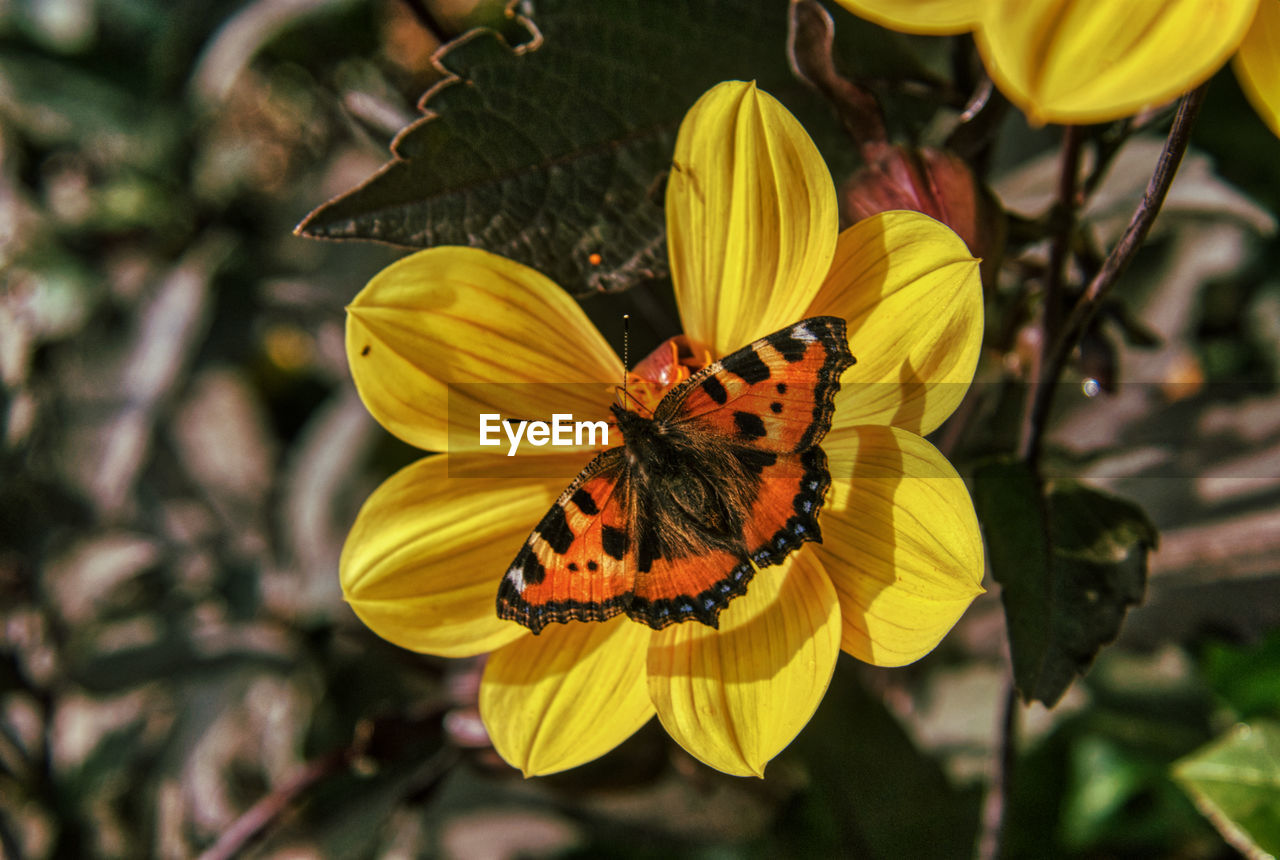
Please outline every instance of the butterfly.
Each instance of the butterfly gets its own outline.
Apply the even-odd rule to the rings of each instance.
[[[622,613],[657,630],[692,619],[718,629],[718,615],[732,599],[745,593],[757,567],[779,564],[805,541],[822,541],[817,518],[830,482],[826,456],[819,444],[829,429],[842,373],[856,362],[848,347],[845,320],[828,316],[808,318],[761,339],[705,367],[667,392],[649,417],[615,402],[611,408],[624,444],[601,452],[584,468],[535,527],[501,581],[497,599],[498,616],[521,623],[537,634],[550,622],[602,621]]]

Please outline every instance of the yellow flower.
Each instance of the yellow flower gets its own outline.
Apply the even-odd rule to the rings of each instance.
[[[849,10],[892,29],[933,34],[973,31],[985,65],[1000,89],[1034,121],[1079,124],[1110,121],[1168,101],[1192,89],[1213,75],[1233,55],[1236,74],[1256,110],[1275,134],[1280,135],[1280,0],[1128,0],[1116,3],[1074,0],[837,0]]]
[[[343,551],[340,579],[351,607],[376,633],[407,648],[447,657],[491,653],[481,682],[480,711],[498,753],[529,776],[567,769],[603,755],[656,714],[669,733],[695,757],[724,772],[756,775],[806,724],[828,686],[839,649],[882,667],[907,663],[930,651],[982,589],[983,553],[972,502],[956,471],[920,434],[931,432],[953,411],[972,380],[981,338],[982,302],[977,263],[953,232],[919,213],[893,212],[868,219],[838,235],[834,186],[819,153],[793,116],[753,84],[721,83],[697,101],[680,128],[667,194],[667,226],[673,278],[684,331],[716,358],[807,316],[830,314],[846,318],[857,364],[844,375],[832,429],[824,441],[834,479],[821,515],[824,544],[808,543],[782,565],[762,570],[721,615],[719,631],[692,621],[656,631],[623,615],[604,622],[553,624],[538,635],[495,614],[498,584],[528,534],[569,481],[511,477],[508,459],[457,444],[478,432],[449,434],[446,385],[464,382],[536,382],[537,403],[503,402],[503,414],[605,417],[623,368],[617,356],[574,301],[540,273],[482,250],[446,246],[415,253],[376,275],[348,308],[347,349],[356,385],[369,410],[388,430],[422,449],[450,452],[425,458],[389,478],[364,504]],[[547,449],[538,462],[572,476],[593,453]],[[585,397],[583,382],[601,383],[597,398]]]

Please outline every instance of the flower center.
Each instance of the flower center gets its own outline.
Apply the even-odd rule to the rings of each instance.
[[[668,339],[661,344],[628,373],[628,393],[630,402],[622,405],[629,410],[652,413],[667,392],[713,361],[709,350],[682,334]]]

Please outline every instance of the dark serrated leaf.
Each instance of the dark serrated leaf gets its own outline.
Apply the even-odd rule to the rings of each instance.
[[[842,140],[825,105],[791,76],[786,57],[787,5],[743,0],[714,0],[693,4],[676,0],[620,0],[592,3],[546,0],[537,4],[528,42],[514,49],[490,30],[473,31],[450,44],[440,61],[453,78],[426,94],[422,107],[431,114],[404,130],[392,145],[395,159],[362,186],[318,208],[297,228],[300,234],[317,237],[373,239],[416,248],[453,244],[479,246],[535,267],[577,295],[618,290],[667,273],[663,211],[664,181],[680,120],[695,100],[714,84],[727,79],[751,79],[789,105],[807,126],[826,125],[825,139]]]
[[[1038,676],[1041,657],[1050,649],[1051,631],[1047,618],[1052,613],[1052,577],[1046,518],[1041,487],[1032,471],[1021,461],[1000,459],[984,464],[974,474],[974,501],[984,533],[992,574],[1001,587],[1001,596],[1005,610],[1015,682],[1026,700]]]
[[[1148,553],[1156,546],[1157,533],[1141,509],[1129,502],[1070,481],[1058,481],[1043,489],[1030,469],[1021,461],[1003,460],[987,464],[975,473],[975,502],[981,518],[994,577],[1001,583],[1016,685],[1024,700],[1054,705],[1075,678],[1088,668],[1101,647],[1116,638],[1127,609],[1141,600],[1145,589]]]

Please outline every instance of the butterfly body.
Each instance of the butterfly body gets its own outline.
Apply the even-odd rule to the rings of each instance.
[[[498,593],[498,616],[518,621],[537,633],[550,622],[603,620],[623,612],[656,629],[689,619],[718,627],[718,614],[735,597],[744,594],[756,568],[779,563],[806,540],[821,541],[817,518],[830,479],[819,443],[829,427],[840,374],[855,361],[848,349],[843,319],[817,316],[757,341],[705,368],[668,392],[650,417],[615,404],[612,409],[624,445],[601,452],[570,485],[535,528],[504,577]]]
[[[712,550],[738,550],[742,544],[743,519],[758,491],[759,473],[752,474],[730,447],[713,434],[687,432],[676,423],[657,418],[652,419],[615,405],[613,410],[624,441],[624,453],[629,479],[631,529],[637,536],[637,573],[647,573],[654,558],[681,558],[703,554]]]

